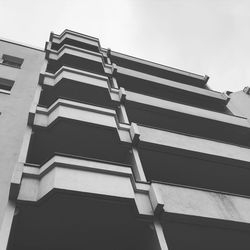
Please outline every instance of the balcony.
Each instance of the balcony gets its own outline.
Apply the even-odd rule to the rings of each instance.
[[[46,54],[46,58],[49,60],[46,71],[50,73],[54,73],[58,71],[62,66],[65,66],[77,69],[91,72],[100,74],[104,74],[103,61],[102,54],[95,52],[83,49],[78,48],[70,45],[65,44],[57,51],[47,48]]]
[[[130,165],[118,164],[111,162],[103,161],[95,159],[80,157],[75,157],[70,155],[60,154],[54,154],[49,160],[39,166],[27,164],[24,166],[23,171],[18,200],[23,201],[36,202],[45,198],[48,194],[60,190],[67,193],[69,191],[79,193],[128,199],[134,199],[135,197],[131,182],[132,172]],[[119,189],[115,188],[117,184],[119,184]],[[34,190],[34,192],[29,192],[30,188]],[[100,181],[96,182],[97,178]]]
[[[224,94],[217,92],[213,91],[192,86],[185,85],[180,83],[176,81],[168,80],[162,78],[121,67],[117,67],[117,72],[116,77],[119,87],[124,87],[126,90],[159,98],[172,101],[200,107],[221,112],[227,112],[226,106],[228,99]]]
[[[250,149],[245,147],[241,147],[229,144],[186,135],[174,133],[170,131],[166,131],[139,125],[140,135],[138,145],[139,153],[146,176],[148,180],[160,181],[216,190],[245,195],[250,195],[250,186],[249,182],[250,174]]]
[[[62,98],[81,102],[90,103],[106,107],[113,107],[114,103],[112,102],[110,93],[109,92],[109,81],[108,77],[99,75],[84,71],[74,69],[63,66],[54,74],[46,73],[40,76],[43,87],[40,98],[39,104],[47,107],[54,103],[57,99]]]
[[[235,196],[223,193],[213,192],[205,190],[193,189],[189,187],[185,187],[156,183],[152,184],[151,194],[156,195],[155,206],[162,206],[162,211],[161,222],[163,226],[166,240],[169,248],[174,250],[195,249],[248,249],[250,242],[249,236],[250,222],[249,210],[250,208],[250,201],[249,197],[245,197]]]
[[[110,109],[59,99],[53,105],[48,108],[38,107],[35,114],[30,113],[29,121],[33,128],[34,133],[32,134],[27,161],[29,163],[41,164],[49,158],[56,152],[80,156],[93,158],[123,163],[128,163],[129,152],[131,140],[130,138],[128,125],[119,124],[115,111]]]
[[[111,56],[110,54],[111,61],[121,67],[122,67],[143,73],[149,74],[155,76],[157,76],[161,78],[170,80],[197,87],[202,88],[206,88],[206,83],[208,79],[208,77],[188,72],[174,68],[162,65],[141,59],[126,55],[117,52],[111,51]]]
[[[55,156],[39,168],[26,165],[24,168],[22,181],[18,199],[18,205],[20,213],[15,218],[9,249],[35,249],[39,248],[46,249],[82,249],[83,248],[95,250],[102,248],[109,249],[144,249],[148,250],[157,247],[157,241],[153,227],[151,222],[144,221],[135,219],[136,213],[135,197],[133,188],[131,182],[131,169],[128,167],[85,159],[70,158],[63,156]]]
[[[55,155],[40,166],[25,163],[22,170],[17,172],[20,182],[20,190],[17,198],[19,213],[14,219],[15,226],[12,230],[9,249],[32,249],[40,247],[44,249],[80,249],[84,248],[95,250],[102,248],[109,249],[159,249],[159,244],[152,220],[138,220],[140,215],[153,217],[153,213],[149,198],[143,184],[135,184],[130,166],[86,158],[82,158],[65,155]]]
[[[100,44],[98,39],[85,35],[75,32],[68,30],[66,30],[59,35],[52,33],[50,37],[50,40],[52,44],[51,47],[54,50],[58,50],[65,44],[91,51],[95,52],[99,52]]]
[[[130,121],[148,126],[189,134],[214,140],[221,141],[238,145],[250,146],[250,125],[246,118],[234,116],[199,108],[160,99],[132,92],[126,90],[126,99],[125,106],[128,117]]]

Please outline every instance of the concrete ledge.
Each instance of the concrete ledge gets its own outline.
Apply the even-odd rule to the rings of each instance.
[[[143,73],[133,70],[121,67],[117,67],[117,73],[130,76],[133,77],[138,78],[152,82],[154,84],[159,84],[176,89],[177,89],[188,92],[197,94],[201,96],[212,98],[225,104],[229,101],[228,97],[222,93],[209,90],[189,85],[187,85],[169,80],[151,75]]]
[[[203,217],[210,219],[213,219],[246,223],[250,223],[250,198],[243,197],[230,195],[217,192],[212,192],[189,188],[187,187],[181,187],[172,185],[153,183],[154,186],[157,187],[163,200],[164,204],[164,212],[167,213],[192,216]]]
[[[58,99],[55,103],[52,104],[49,108],[37,107],[34,121],[34,125],[48,127],[58,119],[60,118],[71,119],[76,120],[84,122],[93,123],[114,128],[117,128],[116,121],[116,113],[114,110],[95,106],[62,99]]]
[[[120,102],[125,100],[126,96],[126,92],[124,91],[121,92],[119,89],[112,88],[110,81],[108,77],[82,70],[78,70],[70,67],[63,66],[54,74],[46,72],[41,73],[39,77],[39,85],[44,85],[53,87],[59,85],[63,80],[66,81],[68,80],[76,82],[80,84],[85,84],[106,89],[109,91],[110,96],[111,100],[119,105]]]
[[[143,64],[157,68],[172,72],[178,74],[184,75],[190,77],[196,78],[204,81],[205,84],[207,81],[207,76],[204,76],[189,72],[175,68],[163,65],[149,61],[131,56],[120,53],[119,52],[111,51],[111,55],[121,58],[129,60]]]
[[[50,41],[56,43],[60,43],[67,38],[78,41],[84,43],[85,43],[96,46],[97,47],[100,49],[100,43],[98,38],[96,38],[79,33],[66,29],[59,35],[52,33],[51,32]]]
[[[164,130],[161,130],[140,125],[138,125],[140,133],[140,140],[139,145],[143,143],[150,145],[155,145],[155,147],[159,146],[160,147],[166,147],[177,148],[182,150],[186,150],[192,152],[197,152],[202,154],[206,154],[240,161],[244,161],[248,164],[250,161],[250,148],[242,147],[220,142],[205,139],[177,133],[172,132]]]
[[[56,122],[62,118],[65,119],[69,119],[82,122],[95,124],[112,128],[116,129],[119,136],[121,142],[128,143],[132,143],[130,135],[130,124],[125,124],[119,123],[116,111],[109,109],[87,104],[61,99],[57,99],[49,108],[40,107],[38,106],[35,114],[31,112],[29,114],[29,121],[33,124],[29,124],[31,125],[45,127],[53,126]]]
[[[88,84],[104,88],[108,88],[108,81],[109,81],[108,77],[103,76],[85,71],[79,70],[64,66],[62,66],[55,74],[51,74],[46,72],[43,76],[43,82],[42,84],[50,86],[55,86],[63,79],[67,79],[78,82],[81,82],[85,84]]]
[[[129,199],[135,202],[137,210],[139,216],[153,216],[153,212],[148,192],[148,184],[140,185],[136,185],[130,166],[120,165],[112,163],[85,158],[74,158],[60,155],[56,155],[39,168],[34,166],[24,165],[20,187],[20,191],[17,198],[20,201],[33,202],[37,202],[43,199],[53,191],[72,192],[83,193],[106,197],[115,197],[125,199]]]
[[[94,52],[92,51],[79,48],[69,45],[63,45],[58,51],[52,50],[47,49],[47,53],[48,52],[46,56],[48,57],[47,59],[55,60],[59,60],[63,55],[68,54],[72,56],[80,57],[86,59],[101,63],[104,65],[103,58],[101,53]]]
[[[27,166],[24,167],[23,174],[18,200],[33,201],[37,201],[44,197],[53,189],[58,189],[79,192],[100,194],[103,195],[114,196],[123,198],[134,199],[134,194],[131,182],[132,170],[128,167],[112,165],[107,163],[97,162],[89,160],[77,159],[60,156],[55,156],[39,168]]]
[[[250,128],[250,124],[248,123],[247,118],[230,115],[225,114],[200,108],[182,104],[169,101],[144,95],[129,91],[126,91],[126,99],[128,102],[130,101],[135,103],[144,104],[146,109],[147,106],[149,110],[151,108],[149,107],[174,111],[176,112],[190,115],[204,118],[217,121],[234,125],[243,127]]]

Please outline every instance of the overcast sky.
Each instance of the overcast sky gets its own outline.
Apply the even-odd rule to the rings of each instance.
[[[65,28],[100,38],[101,46],[120,52],[203,75],[207,74],[210,78],[208,85],[215,90],[222,91],[228,90],[235,91],[242,90],[244,86],[250,85],[250,0],[114,0],[45,0],[41,1],[29,0],[0,0],[0,36],[9,39],[14,40],[43,48],[45,43],[48,39],[50,32],[61,33]]]

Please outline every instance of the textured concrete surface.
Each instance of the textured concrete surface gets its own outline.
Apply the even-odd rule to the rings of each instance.
[[[39,74],[44,60],[45,52],[34,49],[10,43],[4,41],[0,41],[0,55],[2,58],[2,54],[12,55],[24,59],[24,61],[20,69],[2,65],[0,65],[0,75],[5,78],[10,79],[15,81],[14,85],[11,90],[10,95],[6,94],[0,93],[0,157],[0,224],[1,225],[3,214],[8,200],[9,188],[11,178],[13,170],[18,158],[27,123],[28,113],[36,90]]]

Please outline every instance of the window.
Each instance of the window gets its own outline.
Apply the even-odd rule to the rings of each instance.
[[[20,68],[23,62],[23,59],[16,57],[8,55],[5,55],[5,53],[2,57],[1,63],[4,65],[11,66],[11,67]]]
[[[14,84],[14,81],[12,80],[7,79],[3,78],[0,78],[0,92],[3,92],[8,93],[12,88]]]

